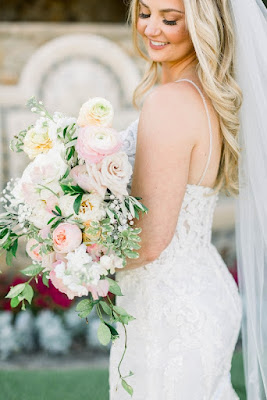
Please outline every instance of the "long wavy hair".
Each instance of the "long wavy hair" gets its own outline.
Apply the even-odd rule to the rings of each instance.
[[[238,135],[240,127],[239,110],[242,104],[242,92],[235,79],[235,35],[232,17],[228,0],[184,0],[186,23],[198,60],[196,71],[204,91],[211,101],[219,117],[220,129],[222,137],[222,149],[219,169],[214,187],[215,193],[221,191],[228,196],[237,196],[239,192],[238,163],[240,152],[238,141]],[[159,73],[158,63],[149,59],[142,47],[142,41],[137,29],[137,23],[139,15],[139,0],[131,0],[129,7],[128,20],[132,26],[133,45],[138,54],[148,62],[147,68],[141,81],[135,90],[133,97],[133,103],[135,107],[139,108],[138,104],[144,94],[158,82]]]

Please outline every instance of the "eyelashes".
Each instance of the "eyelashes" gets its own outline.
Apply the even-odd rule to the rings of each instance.
[[[169,25],[177,25],[177,21],[171,21],[164,19],[163,22],[164,24]],[[149,14],[141,13],[139,13],[139,17],[143,19],[149,18],[150,16]]]

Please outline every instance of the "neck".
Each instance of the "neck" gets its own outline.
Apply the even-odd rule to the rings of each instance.
[[[174,63],[162,63],[162,67],[161,82],[163,84],[171,82],[173,82],[178,79],[187,78],[195,75],[195,71],[198,61],[196,57],[195,52],[194,54],[190,54],[187,58],[178,61]]]

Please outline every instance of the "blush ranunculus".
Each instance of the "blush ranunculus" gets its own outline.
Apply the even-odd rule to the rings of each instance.
[[[74,250],[81,244],[82,240],[82,232],[78,226],[74,224],[66,223],[60,223],[55,229],[53,233],[53,244],[54,250],[58,253],[66,253],[70,252]]]
[[[42,257],[39,252],[41,247],[41,245],[36,239],[32,238],[27,242],[26,246],[26,250],[27,254],[31,257],[32,260],[37,261],[42,261]],[[38,246],[35,246],[36,244]],[[31,247],[33,247],[34,245],[34,248]]]
[[[76,148],[79,158],[84,160],[89,163],[97,163],[102,160],[106,156],[112,154],[118,151],[122,147],[122,142],[120,136],[118,132],[112,128],[103,127],[99,126],[86,126],[79,129],[78,133],[78,137],[76,145]]]

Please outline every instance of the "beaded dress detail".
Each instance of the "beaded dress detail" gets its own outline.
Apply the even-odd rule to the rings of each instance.
[[[197,89],[203,100],[209,121],[210,135],[210,151],[206,167],[198,185],[187,184],[175,232],[171,242],[156,260],[140,268],[116,272],[116,280],[121,288],[123,295],[116,298],[116,304],[123,307],[136,318],[127,325],[128,348],[121,365],[122,375],[128,375],[129,371],[133,371],[134,375],[127,378],[127,382],[134,388],[134,393],[132,397],[121,387],[117,367],[124,349],[124,330],[120,323],[117,327],[120,337],[111,345],[109,368],[109,400],[202,400],[235,400],[239,399],[231,384],[231,363],[241,324],[242,312],[241,298],[235,281],[217,250],[211,242],[212,224],[214,211],[218,198],[218,193],[209,197],[204,196],[213,192],[212,188],[200,185],[207,170],[212,149],[212,133],[210,119],[205,99],[201,91],[193,82],[189,81]],[[138,120],[136,120],[121,134],[124,141],[124,150],[128,154],[130,162],[134,165]]]

